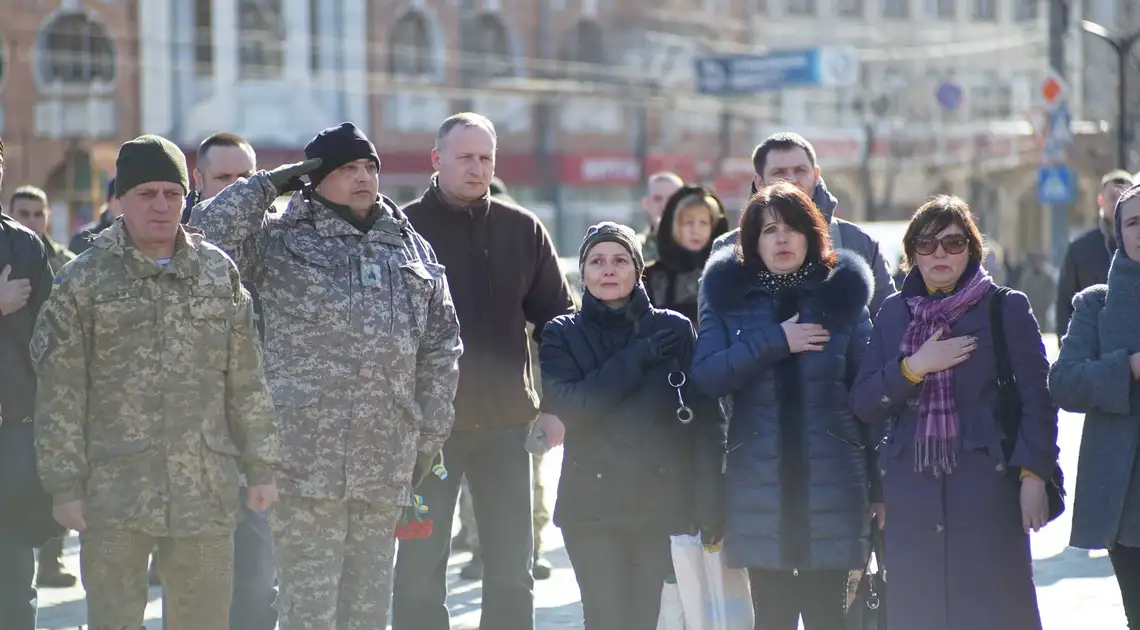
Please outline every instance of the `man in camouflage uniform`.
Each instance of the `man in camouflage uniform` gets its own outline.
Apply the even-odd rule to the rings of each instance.
[[[59,273],[32,336],[31,353],[40,384],[34,423],[39,468],[44,487],[54,496],[56,521],[81,535],[81,563],[90,630],[115,630],[140,627],[147,602],[147,562],[153,548],[158,547],[168,630],[228,628],[234,530],[238,514],[239,471],[247,475],[250,507],[265,511],[276,499],[273,471],[278,455],[271,402],[264,377],[249,296],[240,285],[236,266],[223,252],[178,225],[181,204],[189,186],[184,154],[172,143],[156,136],[143,136],[122,145],[118,156],[116,190],[124,215],[96,237],[90,248]]]
[[[454,422],[453,400],[458,382],[459,326],[444,273],[430,247],[391,200],[379,195],[379,159],[374,146],[356,126],[347,123],[321,132],[305,149],[308,160],[238,181],[192,211],[190,222],[235,256],[244,279],[260,291],[265,328],[266,370],[276,406],[282,443],[281,501],[271,518],[280,586],[281,630],[311,629],[384,629],[391,596],[396,526],[409,502],[414,470],[440,452]],[[273,200],[289,191],[296,191],[283,214],[270,214]],[[312,187],[303,187],[297,177],[308,174]]]
[[[57,272],[65,264],[77,257],[65,247],[53,240],[47,232],[50,222],[51,212],[46,194],[42,189],[32,186],[21,186],[14,191],[10,200],[10,206],[13,217],[23,225],[37,234],[43,242],[48,255],[49,264],[53,273]]]

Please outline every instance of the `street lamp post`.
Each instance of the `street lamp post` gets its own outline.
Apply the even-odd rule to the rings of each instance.
[[[1126,77],[1127,63],[1132,48],[1140,39],[1140,30],[1127,36],[1122,37],[1113,35],[1107,28],[1095,22],[1082,20],[1082,30],[1110,44],[1113,48],[1117,55],[1118,66],[1118,106],[1117,123],[1118,167],[1125,169],[1129,168],[1128,158],[1127,107]]]

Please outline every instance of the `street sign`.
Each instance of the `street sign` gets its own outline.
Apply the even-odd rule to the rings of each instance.
[[[1047,107],[1052,108],[1058,107],[1067,99],[1069,92],[1068,86],[1064,79],[1055,71],[1051,70],[1046,74],[1040,86],[1039,96]]]
[[[852,86],[857,82],[859,65],[856,51],[853,47],[841,46],[779,51],[764,55],[737,54],[698,58],[696,64],[697,89],[700,93],[709,95],[748,94],[794,87],[831,86]]]
[[[1047,120],[1041,158],[1043,164],[1060,164],[1068,162],[1074,143],[1071,122],[1071,115],[1067,106],[1063,103],[1047,113]]]
[[[1043,205],[1062,205],[1069,204],[1075,201],[1075,184],[1072,170],[1066,165],[1048,165],[1040,167],[1038,182],[1038,192],[1039,202]]]
[[[936,99],[945,111],[954,112],[960,108],[963,98],[963,90],[959,85],[947,79],[940,84],[935,93]]]

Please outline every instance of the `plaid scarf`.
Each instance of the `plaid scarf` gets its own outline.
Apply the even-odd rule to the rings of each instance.
[[[916,432],[915,471],[929,470],[936,476],[950,473],[957,463],[959,424],[954,395],[954,369],[949,369],[928,374],[924,378],[919,399],[919,418]],[[974,275],[961,284],[959,289],[951,295],[942,298],[924,295],[906,298],[906,302],[911,312],[911,320],[904,334],[900,349],[904,357],[912,355],[937,331],[941,330],[945,336],[956,321],[986,295],[994,285],[989,273],[979,266]]]

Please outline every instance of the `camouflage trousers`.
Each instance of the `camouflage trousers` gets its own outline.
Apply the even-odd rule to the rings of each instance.
[[[386,630],[391,596],[395,555],[395,528],[402,515],[403,508],[359,501],[325,500],[282,495],[270,518],[277,563],[280,592],[278,600],[281,630]]]
[[[83,586],[86,592],[89,630],[133,630],[142,627],[148,598],[148,571],[150,555],[157,545],[159,573],[164,587],[166,630],[199,630],[206,628],[225,630],[229,627],[229,611],[232,595],[233,533],[180,538],[156,537],[145,533],[107,528],[89,529],[80,535],[80,555]]]
[[[551,520],[551,515],[545,500],[545,490],[541,474],[541,467],[543,460],[543,456],[532,455],[533,480],[532,493],[533,524],[535,556],[539,555],[542,545],[542,532]],[[459,517],[464,534],[468,537],[468,544],[474,556],[479,556],[480,548],[478,532],[470,491],[465,480],[460,488],[459,509]]]

